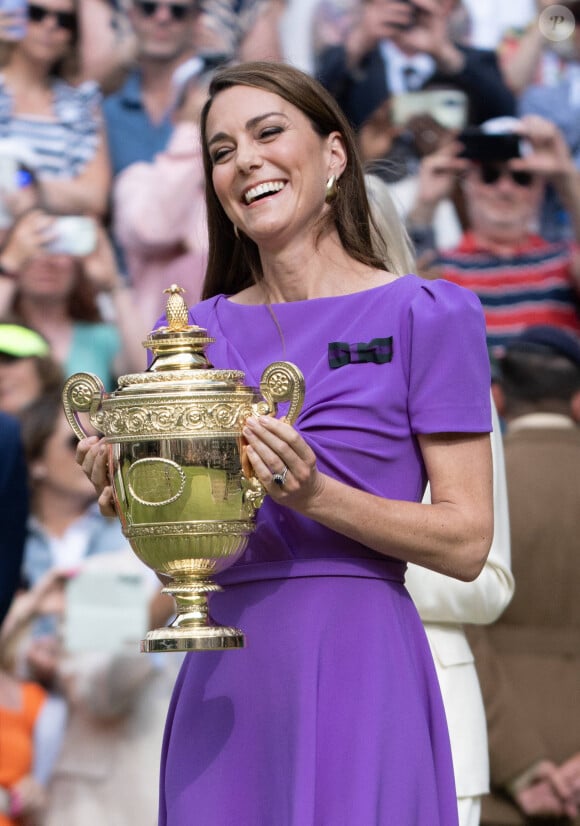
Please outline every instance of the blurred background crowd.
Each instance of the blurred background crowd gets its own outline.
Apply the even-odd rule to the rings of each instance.
[[[483,824],[580,823],[580,609],[575,578],[580,569],[580,0],[344,0],[0,0],[0,825],[111,826],[156,824],[156,778],[164,718],[181,656],[137,654],[139,634],[170,619],[173,607],[154,576],[132,554],[117,522],[100,515],[93,488],[75,462],[75,439],[62,413],[62,382],[75,371],[95,372],[113,390],[119,375],[145,369],[144,337],[164,310],[164,289],[174,282],[184,287],[189,305],[200,297],[207,250],[199,119],[210,78],[221,64],[250,60],[286,61],[317,77],[338,101],[356,130],[373,206],[386,217],[393,206],[404,220],[418,274],[450,279],[476,292],[485,310],[495,403],[501,419],[511,551],[512,602],[496,621],[467,628],[485,703],[492,789],[483,802]],[[102,626],[100,635],[91,630],[91,615]]]

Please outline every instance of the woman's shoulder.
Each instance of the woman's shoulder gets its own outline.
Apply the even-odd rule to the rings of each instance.
[[[445,279],[430,279],[415,275],[411,278],[403,279],[406,283],[413,302],[413,308],[420,313],[423,308],[426,312],[435,307],[441,312],[445,311],[453,313],[471,309],[481,311],[481,304],[479,299],[473,291]]]

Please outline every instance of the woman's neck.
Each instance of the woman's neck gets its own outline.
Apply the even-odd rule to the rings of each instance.
[[[374,270],[368,266],[355,260],[347,254],[341,244],[337,234],[333,232],[322,237],[317,245],[299,240],[280,251],[261,250],[261,258],[263,279],[258,286],[266,303],[281,303],[353,293],[389,280],[389,275],[385,272]]]
[[[3,76],[12,92],[17,95],[31,89],[41,89],[46,90],[50,88],[50,72],[49,68],[46,64],[34,62],[28,59],[20,50],[16,49],[7,65],[2,71]]]

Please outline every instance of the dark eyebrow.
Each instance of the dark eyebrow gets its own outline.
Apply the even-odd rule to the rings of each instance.
[[[245,129],[253,129],[263,120],[273,116],[281,116],[286,118],[286,116],[283,112],[272,111],[257,116],[248,120],[245,125]],[[229,136],[223,132],[218,132],[208,142],[208,147],[217,142],[228,138]]]

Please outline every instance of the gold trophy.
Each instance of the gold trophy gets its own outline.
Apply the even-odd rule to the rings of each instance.
[[[67,380],[63,392],[64,409],[69,423],[79,440],[87,435],[80,414],[87,414],[92,427],[105,438],[116,507],[124,532],[138,558],[169,582],[163,590],[174,597],[177,615],[169,627],[151,630],[141,644],[142,652],[208,650],[244,647],[243,631],[215,624],[209,615],[208,595],[222,589],[212,578],[232,565],[241,555],[255,526],[255,514],[266,494],[256,477],[247,478],[242,469],[242,425],[249,415],[277,415],[278,403],[289,402],[286,418],[295,422],[304,401],[304,379],[299,369],[288,361],[273,362],[262,373],[259,391],[245,385],[243,371],[214,369],[205,355],[205,348],[213,341],[202,328],[188,324],[188,315],[181,288],[173,284],[168,290],[167,325],[151,333],[143,344],[154,356],[147,372],[120,376],[117,390],[107,394],[99,377],[89,373],[76,373]]]

